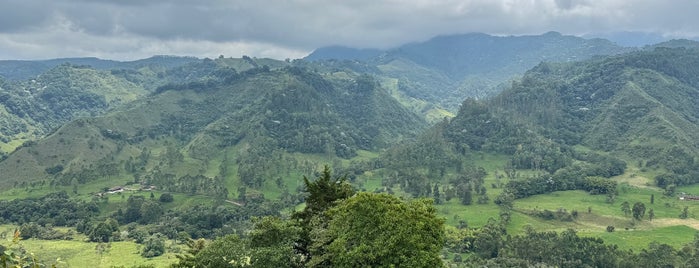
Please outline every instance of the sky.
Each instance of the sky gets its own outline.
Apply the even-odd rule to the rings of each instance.
[[[424,41],[434,36],[480,32],[496,35],[529,35],[555,31],[565,34],[584,36],[606,36],[618,32],[639,32],[666,38],[699,38],[699,1],[695,0],[0,0],[0,59],[43,59],[65,57],[94,57],[119,60],[133,60],[158,55],[174,55],[204,57],[239,57],[243,55],[281,59],[303,57],[316,48],[331,45],[339,45],[361,48],[391,48],[410,42]]]

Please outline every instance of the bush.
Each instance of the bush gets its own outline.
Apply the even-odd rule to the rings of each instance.
[[[165,253],[165,243],[163,239],[160,234],[155,234],[147,239],[144,244],[144,246],[141,252],[141,256],[148,258],[159,256]]]
[[[615,228],[616,227],[609,225],[611,226],[607,226],[606,231],[609,232],[614,232]]]
[[[169,203],[174,201],[174,197],[169,193],[164,193],[159,197],[159,201],[165,203]]]

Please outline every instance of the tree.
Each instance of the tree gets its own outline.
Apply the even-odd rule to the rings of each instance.
[[[148,258],[159,256],[165,253],[165,244],[164,240],[160,234],[156,232],[156,234],[152,236],[145,240],[143,248],[141,252],[141,256]]]
[[[433,191],[433,197],[435,201],[435,204],[441,204],[441,196],[439,188],[439,186],[436,182],[434,186],[432,193]]]
[[[630,205],[627,201],[624,201],[621,205],[621,209],[625,216],[629,216],[627,215],[631,212]]]
[[[467,185],[460,185],[459,188],[459,194],[460,200],[462,205],[471,205],[473,200],[473,195],[472,190],[470,184],[465,184]]]
[[[159,197],[159,201],[163,203],[169,203],[174,201],[174,198],[172,194],[168,193],[164,193]]]
[[[193,261],[190,262],[195,264],[189,267],[219,267],[223,268],[228,267],[241,267],[250,266],[251,260],[250,251],[244,240],[234,234],[218,238],[201,250],[196,254]]]
[[[651,194],[650,200],[650,204],[654,204],[654,198],[655,200],[654,195],[655,194]]]
[[[126,206],[126,210],[124,213],[124,220],[126,223],[133,222],[140,220],[141,216],[141,208],[145,201],[145,196],[130,196],[127,200]]]
[[[110,242],[111,237],[114,232],[118,231],[118,223],[113,219],[109,218],[103,222],[97,223],[94,227],[89,230],[88,236],[91,242]]]
[[[408,202],[403,201],[393,195],[368,193],[362,192],[341,202],[336,206],[327,210],[328,221],[327,228],[318,227],[313,230],[312,235],[314,239],[311,249],[314,257],[309,263],[310,267],[328,266],[337,267],[439,267],[443,265],[439,254],[444,244],[444,220],[438,217],[431,199],[419,199]]]
[[[684,219],[688,218],[688,206],[685,206],[682,211],[680,215],[678,216],[682,219]]]
[[[276,217],[265,217],[256,220],[253,228],[250,232],[247,240],[251,251],[252,259],[251,265],[255,267],[267,267],[271,268],[284,267],[302,267],[301,256],[294,251],[293,245],[299,238],[301,229],[289,221],[284,221]]]
[[[292,218],[299,220],[302,228],[299,241],[296,244],[296,249],[306,256],[308,260],[312,258],[308,248],[311,244],[310,232],[313,227],[311,221],[318,221],[324,224],[328,220],[322,217],[325,211],[334,205],[336,201],[348,198],[353,195],[355,191],[347,181],[345,176],[332,178],[330,168],[326,165],[321,175],[316,180],[310,181],[305,175],[303,178],[308,197],[306,199],[306,206],[303,211],[293,214]]]
[[[632,210],[633,214],[633,216],[636,220],[640,220],[644,217],[646,209],[644,204],[640,202],[636,202],[633,206]]]
[[[155,222],[159,218],[163,211],[161,204],[155,201],[149,200],[145,200],[141,206],[140,213],[141,214],[140,218],[140,222],[146,224]]]
[[[648,211],[648,215],[649,221],[652,221],[655,216],[653,208],[652,208]]]

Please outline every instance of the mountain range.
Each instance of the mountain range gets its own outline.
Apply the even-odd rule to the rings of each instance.
[[[442,136],[443,144],[455,155],[479,151],[509,154],[516,167],[541,169],[553,172],[567,165],[573,147],[580,146],[626,159],[641,160],[641,165],[685,175],[692,170],[693,158],[698,156],[697,137],[697,54],[692,41],[674,41],[643,49],[619,47],[606,40],[577,38],[553,32],[538,36],[501,37],[478,34],[445,36],[384,51],[360,51],[343,48],[320,49],[303,60],[283,61],[245,57],[208,59],[158,57],[126,63],[86,59],[99,67],[63,63],[43,71],[39,67],[0,81],[0,112],[3,158],[0,164],[0,189],[35,181],[46,181],[66,185],[108,178],[151,183],[179,192],[205,193],[235,186],[264,187],[267,179],[285,174],[309,157],[319,157],[329,162],[351,160],[367,152],[382,153],[401,141],[435,141],[418,137],[431,123],[440,122],[426,132]],[[30,62],[0,62],[0,66],[23,64],[33,66]],[[43,67],[61,60],[40,63]],[[379,163],[364,170],[383,166]]]

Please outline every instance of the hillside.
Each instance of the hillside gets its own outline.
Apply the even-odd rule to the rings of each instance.
[[[10,82],[5,80],[0,86],[0,118],[3,122],[0,132],[0,152],[5,153],[10,152],[24,141],[32,140],[42,137],[67,122],[77,117],[96,116],[111,108],[134,100],[148,93],[143,85],[115,75],[109,72],[71,65],[60,65],[31,80]]]
[[[399,171],[408,168],[417,170],[426,169],[433,175],[435,170],[461,170],[464,160],[475,154],[490,153],[508,155],[505,171],[512,180],[515,170],[535,170],[538,175],[521,183],[534,183],[528,187],[513,181],[506,188],[510,189],[516,198],[558,190],[590,189],[592,181],[584,181],[585,177],[595,176],[608,178],[622,174],[626,168],[633,166],[634,170],[653,170],[655,174],[665,174],[656,177],[653,183],[662,188],[696,183],[697,171],[695,162],[699,154],[699,117],[699,82],[696,72],[699,66],[699,50],[661,48],[575,63],[541,63],[496,97],[486,101],[466,100],[455,117],[436,126],[422,138],[393,149],[383,156],[388,168]],[[561,182],[541,188],[539,184],[549,180]],[[421,187],[412,189],[414,194],[420,195]],[[433,180],[442,176],[425,175]]]
[[[338,56],[337,60],[347,59],[360,60],[377,69],[371,73],[387,78],[393,82],[402,93],[411,98],[435,104],[455,112],[462,100],[468,97],[483,98],[494,95],[501,89],[497,87],[502,83],[521,75],[526,71],[543,61],[554,62],[567,62],[584,60],[599,55],[612,55],[630,51],[634,49],[621,47],[603,39],[587,39],[550,32],[542,35],[524,36],[495,36],[477,33],[436,37],[423,42],[408,44],[382,52],[376,51],[333,47],[318,49],[305,58],[314,60],[327,59],[331,56]]]
[[[400,139],[414,135],[426,126],[424,120],[408,111],[383,90],[373,78],[362,75],[328,76],[324,77],[300,68],[291,67],[274,70],[267,68],[256,68],[239,73],[230,68],[224,68],[206,80],[177,85],[173,84],[161,87],[150,97],[139,99],[100,117],[82,118],[68,123],[46,138],[18,149],[0,164],[3,188],[22,181],[52,180],[67,186],[75,180],[80,183],[104,177],[130,177],[134,180],[144,179],[163,188],[172,187],[173,191],[192,190],[184,185],[205,178],[219,181],[208,186],[219,189],[197,189],[191,191],[213,194],[220,190],[224,181],[239,180],[247,186],[260,187],[266,178],[283,172],[277,169],[291,167],[283,161],[296,161],[284,156],[289,153],[318,154],[328,157],[350,158],[356,155],[358,150],[376,150],[384,148]]]
[[[135,70],[143,68],[163,69],[169,69],[184,65],[188,63],[200,61],[193,57],[161,56],[154,56],[149,58],[140,60],[120,62],[122,61],[105,60],[96,58],[67,58],[44,60],[0,60],[0,76],[8,80],[24,80],[33,78],[57,66],[64,64],[87,66],[100,70],[113,70],[126,69]]]

